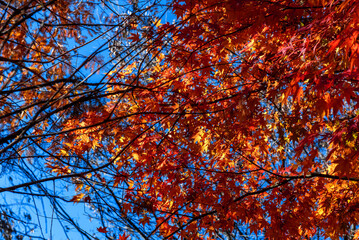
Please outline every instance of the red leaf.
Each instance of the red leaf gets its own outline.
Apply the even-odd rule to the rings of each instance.
[[[100,227],[96,229],[98,230],[96,231],[103,233],[107,233],[108,232],[106,227]]]
[[[129,236],[130,235],[122,234],[124,235],[120,235],[118,239],[119,240],[127,240]]]
[[[339,39],[337,39],[335,40],[330,43],[329,44],[330,48],[327,53],[329,54],[330,53],[338,46],[341,40]]]

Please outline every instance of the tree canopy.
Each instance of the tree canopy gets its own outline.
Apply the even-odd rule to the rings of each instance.
[[[36,208],[37,199],[48,199],[59,221],[86,239],[290,239],[359,239],[359,138],[359,0],[215,0],[131,1],[43,0],[0,0],[0,160],[2,184],[0,190],[3,196],[31,197],[27,204]],[[0,228],[5,239],[34,237],[30,231],[41,227],[41,221],[33,222],[29,213],[17,216],[9,204],[0,201]],[[93,210],[91,217],[98,220],[98,227],[89,230],[81,221],[77,222],[63,206],[67,201]],[[42,233],[36,237],[47,239],[46,234]],[[67,188],[72,196],[65,194]]]

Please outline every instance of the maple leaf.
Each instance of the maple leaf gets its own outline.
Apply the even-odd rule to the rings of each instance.
[[[124,234],[122,236],[121,234],[117,240],[126,240],[131,236]]]
[[[150,218],[146,215],[144,215],[143,218],[140,219],[139,223],[140,223],[144,226],[150,222]]]
[[[203,128],[199,128],[197,132],[193,137],[194,141],[196,142],[200,142],[202,140],[203,136],[205,133],[204,129]]]
[[[132,33],[130,37],[128,38],[134,42],[138,42],[140,40],[139,35],[138,33]]]
[[[103,233],[108,233],[107,228],[108,227],[99,227],[98,226],[97,231]]]
[[[76,203],[80,202],[81,200],[85,195],[84,193],[79,193],[81,194],[78,194],[72,197],[73,198],[69,201]]]

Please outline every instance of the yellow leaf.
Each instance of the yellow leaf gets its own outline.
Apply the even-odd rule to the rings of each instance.
[[[204,130],[203,128],[199,128],[198,132],[193,136],[194,141],[196,142],[200,142],[200,141],[202,138],[204,134]]]
[[[68,156],[68,154],[66,150],[62,149],[61,151],[60,149],[60,156]]]
[[[81,181],[80,183],[76,184],[76,189],[74,190],[78,191],[82,189],[84,185]]]
[[[357,231],[356,232],[354,236],[354,239],[359,239],[359,230]]]
[[[162,25],[161,23],[161,19],[156,19],[155,22],[155,26],[158,27]]]
[[[127,182],[129,186],[129,189],[132,189],[134,184],[134,182],[130,180],[127,181],[129,182]]]
[[[109,72],[108,75],[112,75],[118,72],[118,71],[115,67],[115,69]]]
[[[132,154],[133,158],[134,159],[138,161],[139,159],[139,155],[136,153],[134,153]]]

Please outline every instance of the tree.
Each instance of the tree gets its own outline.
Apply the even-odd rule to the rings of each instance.
[[[91,240],[91,235],[71,218],[61,206],[60,201],[83,203],[96,210],[93,216],[99,220],[98,236],[111,238],[176,239],[249,239],[248,235],[271,239],[358,238],[358,156],[358,66],[359,2],[352,0],[279,0],[213,1],[175,0],[166,4],[162,1],[134,1],[119,3],[108,1],[32,1],[0,2],[3,11],[0,35],[2,68],[1,91],[1,166],[10,166],[6,176],[17,173],[23,181],[1,188],[1,192],[13,192],[24,195],[48,198],[63,220],[74,226],[84,236]],[[60,190],[73,185],[77,193],[71,198],[64,197]],[[50,187],[51,182],[62,185],[57,192]],[[100,13],[98,17],[91,14],[93,9]]]

